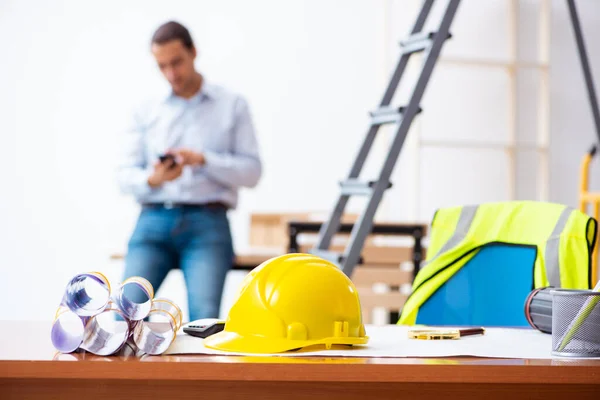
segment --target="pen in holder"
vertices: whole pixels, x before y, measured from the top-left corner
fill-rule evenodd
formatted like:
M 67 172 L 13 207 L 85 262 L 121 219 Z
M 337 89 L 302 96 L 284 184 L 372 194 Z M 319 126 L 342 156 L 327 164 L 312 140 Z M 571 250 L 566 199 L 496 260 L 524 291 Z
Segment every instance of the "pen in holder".
M 552 354 L 557 356 L 580 357 L 600 357 L 600 305 L 600 292 L 587 290 L 575 290 L 557 289 L 552 291 Z

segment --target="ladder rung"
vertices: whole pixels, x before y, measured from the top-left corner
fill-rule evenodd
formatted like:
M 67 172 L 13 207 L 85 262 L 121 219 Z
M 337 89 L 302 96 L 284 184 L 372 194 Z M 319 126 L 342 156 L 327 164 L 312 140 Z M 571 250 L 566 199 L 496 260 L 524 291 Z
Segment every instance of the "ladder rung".
M 409 54 L 417 52 L 423 51 L 429 47 L 436 33 L 437 32 L 420 32 L 410 36 L 410 37 L 405 40 L 401 41 L 400 43 L 403 48 L 403 54 Z M 447 39 L 451 37 L 451 34 L 448 34 Z
M 342 262 L 344 256 L 341 253 L 328 250 L 324 250 L 316 248 L 310 249 L 310 254 L 317 256 L 334 263 L 338 264 Z M 359 258 L 358 264 L 364 264 L 364 260 L 361 255 Z
M 372 118 L 371 123 L 373 125 L 380 125 L 392 123 L 397 123 L 401 121 L 403 107 L 394 107 L 386 106 L 370 112 Z
M 372 193 L 373 187 L 378 181 L 362 181 L 355 179 L 347 179 L 349 180 L 340 183 L 342 195 L 369 195 Z M 392 184 L 388 182 L 387 188 L 391 188 Z
M 371 123 L 373 126 L 394 123 L 399 123 L 404 112 L 406 108 L 405 106 L 397 107 L 385 106 L 371 112 L 370 113 L 372 118 Z M 417 113 L 419 113 L 423 110 L 419 107 Z
M 329 261 L 337 264 L 339 263 L 341 259 L 341 255 L 340 253 L 328 250 L 324 250 L 316 248 L 310 249 L 310 253 L 314 255 L 322 258 Z

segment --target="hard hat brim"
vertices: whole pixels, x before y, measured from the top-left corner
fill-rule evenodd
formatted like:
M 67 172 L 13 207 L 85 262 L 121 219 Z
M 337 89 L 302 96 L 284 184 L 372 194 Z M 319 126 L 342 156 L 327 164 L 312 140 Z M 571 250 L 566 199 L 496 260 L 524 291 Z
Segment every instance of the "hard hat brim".
M 363 337 L 333 337 L 314 340 L 299 341 L 282 338 L 270 338 L 255 336 L 242 336 L 233 332 L 223 331 L 205 338 L 204 341 L 204 346 L 218 350 L 241 353 L 279 353 L 310 346 L 322 344 L 325 345 L 332 344 L 355 345 L 362 345 L 367 343 L 369 339 L 367 336 Z

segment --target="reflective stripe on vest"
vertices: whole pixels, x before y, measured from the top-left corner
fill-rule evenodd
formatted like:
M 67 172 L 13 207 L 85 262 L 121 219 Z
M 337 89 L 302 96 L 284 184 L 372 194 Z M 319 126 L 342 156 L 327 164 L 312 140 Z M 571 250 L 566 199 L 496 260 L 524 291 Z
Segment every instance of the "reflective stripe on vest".
M 478 208 L 478 206 L 465 206 L 461 208 L 461 212 L 455 229 L 451 237 L 445 242 L 436 255 L 436 256 L 424 263 L 422 268 L 436 259 L 439 255 L 444 253 L 461 243 L 466 237 L 474 219 Z
M 560 236 L 565 228 L 571 214 L 575 209 L 571 207 L 565 206 L 557 221 L 553 230 L 547 241 L 544 254 L 544 261 L 546 272 L 546 276 L 551 287 L 561 287 L 560 260 L 559 250 L 560 244 Z M 451 237 L 442 246 L 436 255 L 430 260 L 426 261 L 423 265 L 423 268 L 437 259 L 442 254 L 459 245 L 467 236 L 478 209 L 478 206 L 465 206 L 461 208 L 460 215 L 455 229 Z
M 571 207 L 565 207 L 560 216 L 546 244 L 544 259 L 546 270 L 546 275 L 550 285 L 554 287 L 561 287 L 559 250 L 560 244 L 560 236 L 565 227 L 570 216 L 574 209 Z

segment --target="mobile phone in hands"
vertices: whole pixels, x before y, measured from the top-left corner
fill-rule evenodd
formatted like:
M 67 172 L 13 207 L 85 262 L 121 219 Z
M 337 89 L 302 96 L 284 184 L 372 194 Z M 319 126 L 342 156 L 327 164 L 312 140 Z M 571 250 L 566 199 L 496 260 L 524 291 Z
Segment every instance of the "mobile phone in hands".
M 162 164 L 166 164 L 165 163 L 169 165 L 169 168 L 172 168 L 177 165 L 177 163 L 174 155 L 170 154 L 163 154 L 159 156 L 159 159 Z

